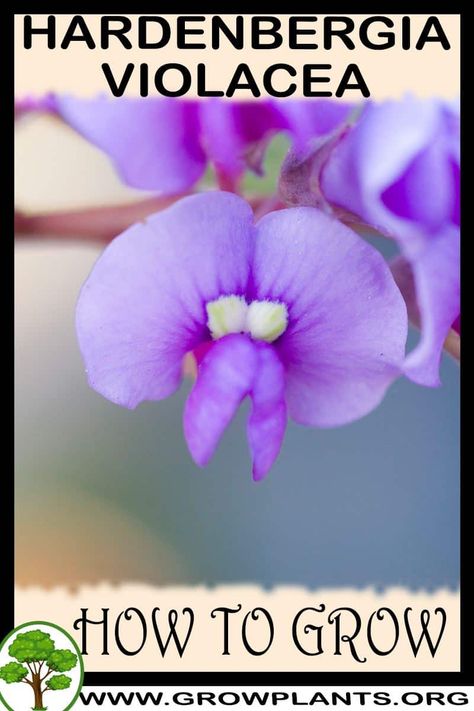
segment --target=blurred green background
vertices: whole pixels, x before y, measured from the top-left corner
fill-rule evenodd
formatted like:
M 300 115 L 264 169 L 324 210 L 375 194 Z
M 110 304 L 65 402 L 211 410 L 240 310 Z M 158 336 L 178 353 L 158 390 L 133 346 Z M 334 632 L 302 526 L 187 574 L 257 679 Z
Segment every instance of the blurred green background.
M 401 379 L 392 387 L 381 406 L 364 419 L 344 428 L 321 431 L 289 425 L 281 455 L 265 482 L 252 483 L 244 426 L 247 407 L 242 408 L 207 470 L 199 470 L 190 459 L 182 435 L 181 414 L 189 383 L 167 401 L 145 404 L 132 413 L 111 404 L 88 388 L 74 333 L 74 308 L 79 289 L 102 247 L 71 240 L 32 239 L 18 241 L 16 256 L 16 470 L 17 582 L 23 585 L 48 585 L 106 581 L 193 583 L 253 582 L 268 586 L 281 583 L 320 586 L 406 585 L 414 588 L 457 587 L 459 570 L 459 368 L 448 356 L 442 362 L 442 388 L 431 391 Z M 16 187 L 18 205 L 32 211 L 58 209 L 134 199 L 137 194 L 120 185 L 105 157 L 70 131 L 49 118 L 31 118 L 18 127 Z

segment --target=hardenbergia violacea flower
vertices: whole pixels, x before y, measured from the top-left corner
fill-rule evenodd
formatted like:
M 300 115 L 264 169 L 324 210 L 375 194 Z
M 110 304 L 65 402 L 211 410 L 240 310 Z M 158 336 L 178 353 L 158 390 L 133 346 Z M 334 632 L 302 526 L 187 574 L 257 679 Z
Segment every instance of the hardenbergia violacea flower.
M 405 375 L 421 385 L 439 386 L 439 366 L 443 345 L 451 329 L 459 332 L 460 304 L 460 125 L 458 104 L 434 99 L 426 100 L 407 97 L 402 100 L 377 103 L 367 102 L 354 124 L 346 127 L 334 138 L 318 147 L 310 161 L 302 162 L 290 157 L 283 172 L 283 184 L 286 191 L 291 193 L 292 204 L 307 204 L 309 194 L 311 203 L 331 212 L 334 208 L 339 218 L 352 223 L 359 221 L 398 242 L 401 254 L 392 264 L 392 269 L 407 301 L 410 319 L 421 328 L 421 338 L 416 348 L 408 354 L 404 366 Z
M 364 416 L 379 404 L 390 383 L 399 375 L 405 352 L 407 323 L 406 306 L 389 269 L 380 254 L 345 225 L 312 207 L 291 208 L 269 213 L 255 224 L 250 206 L 241 198 L 226 192 L 210 192 L 182 199 L 171 207 L 126 230 L 106 248 L 83 287 L 77 307 L 77 332 L 91 387 L 113 402 L 132 409 L 145 400 L 161 400 L 171 395 L 181 384 L 183 357 L 192 352 L 198 364 L 197 377 L 184 411 L 184 433 L 194 460 L 202 467 L 209 461 L 223 432 L 246 396 L 252 400 L 247 432 L 253 463 L 254 480 L 263 478 L 279 453 L 288 418 L 312 427 L 336 427 Z

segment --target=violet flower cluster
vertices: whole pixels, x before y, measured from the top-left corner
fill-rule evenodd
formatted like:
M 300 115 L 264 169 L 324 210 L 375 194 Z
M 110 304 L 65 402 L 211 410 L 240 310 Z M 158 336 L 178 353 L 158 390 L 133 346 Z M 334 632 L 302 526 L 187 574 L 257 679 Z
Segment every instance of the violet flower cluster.
M 442 346 L 452 329 L 459 331 L 459 113 L 454 103 L 408 98 L 354 107 L 336 100 L 231 102 L 227 100 L 183 101 L 176 99 L 81 99 L 65 96 L 48 98 L 48 107 L 111 157 L 126 184 L 168 195 L 192 190 L 210 162 L 214 165 L 220 186 L 237 193 L 240 179 L 247 169 L 261 171 L 266 145 L 278 131 L 289 135 L 292 147 L 282 167 L 280 201 L 291 195 L 291 207 L 277 209 L 256 220 L 247 201 L 236 193 L 212 190 L 181 198 L 172 206 L 127 229 L 106 248 L 83 287 L 77 307 L 77 331 L 90 385 L 112 402 L 132 409 L 143 401 L 167 398 L 179 387 L 183 374 L 183 359 L 192 353 L 198 372 L 184 411 L 184 432 L 192 457 L 201 467 L 209 461 L 225 429 L 246 397 L 252 402 L 246 429 L 256 481 L 265 476 L 279 453 L 288 418 L 311 427 L 337 427 L 364 416 L 379 404 L 391 383 L 402 374 L 427 387 L 438 385 Z M 359 234 L 368 227 L 395 241 L 401 254 L 390 267 L 378 251 Z M 407 310 L 422 331 L 418 343 L 406 356 Z
M 214 165 L 221 187 L 236 189 L 239 179 L 248 168 L 258 173 L 262 171 L 262 160 L 267 142 L 278 132 L 285 132 L 292 137 L 295 148 L 303 147 L 314 137 L 327 134 L 349 116 L 353 106 L 347 103 L 324 100 L 316 102 L 301 101 L 265 101 L 235 102 L 216 99 L 204 100 L 181 100 L 170 98 L 125 99 L 111 100 L 104 96 L 94 100 L 83 100 L 70 96 L 55 96 L 49 98 L 57 113 L 80 133 L 110 156 L 123 180 L 132 187 L 156 191 L 160 194 L 180 193 L 192 187 L 202 176 L 209 162 Z

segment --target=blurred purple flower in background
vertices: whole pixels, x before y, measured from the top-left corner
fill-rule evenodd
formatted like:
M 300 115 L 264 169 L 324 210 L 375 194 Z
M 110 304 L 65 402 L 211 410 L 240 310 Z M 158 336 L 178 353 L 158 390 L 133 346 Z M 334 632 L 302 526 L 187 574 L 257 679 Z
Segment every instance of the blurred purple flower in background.
M 161 194 L 176 194 L 189 190 L 203 175 L 209 162 L 214 165 L 221 187 L 235 189 L 238 181 L 247 168 L 261 173 L 264 152 L 269 140 L 279 131 L 287 132 L 297 148 L 310 139 L 329 132 L 346 119 L 352 110 L 352 104 L 323 100 L 262 100 L 242 102 L 216 99 L 202 100 L 178 100 L 173 98 L 141 99 L 99 97 L 95 99 L 81 99 L 64 95 L 55 95 L 53 99 L 56 112 L 68 123 L 86 138 L 110 156 L 123 180 L 132 187 L 155 191 Z
M 241 402 L 248 396 L 252 400 L 247 433 L 253 461 L 253 477 L 258 481 L 268 472 L 280 449 L 288 416 L 301 424 L 318 427 L 340 426 L 363 416 L 378 405 L 391 382 L 399 375 L 404 356 L 407 327 L 406 307 L 389 269 L 379 253 L 339 221 L 312 207 L 293 208 L 269 213 L 254 225 L 252 210 L 242 198 L 223 192 L 211 192 L 182 199 L 171 207 L 126 230 L 106 248 L 83 287 L 77 307 L 77 332 L 91 387 L 113 402 L 132 409 L 145 400 L 159 400 L 170 396 L 181 383 L 183 358 L 191 351 L 198 362 L 197 379 L 186 403 L 183 430 L 193 458 L 201 467 L 207 463 Z
M 460 297 L 460 243 L 459 239 L 460 147 L 459 112 L 457 106 L 438 100 L 423 100 L 407 97 L 403 100 L 367 104 L 355 125 L 345 132 L 329 153 L 319 172 L 319 188 L 324 200 L 347 211 L 360 220 L 397 241 L 402 255 L 394 264 L 394 272 L 402 285 L 412 286 L 416 303 L 410 303 L 410 288 L 404 292 L 411 313 L 417 312 L 421 325 L 421 338 L 416 348 L 407 357 L 403 371 L 415 382 L 430 386 L 439 385 L 439 365 L 443 344 L 451 328 L 459 329 Z
M 30 96 L 25 96 L 20 99 L 15 100 L 14 108 L 15 118 L 19 118 L 25 114 L 28 114 L 34 112 L 56 112 L 56 100 L 52 94 L 48 94 L 40 97 Z

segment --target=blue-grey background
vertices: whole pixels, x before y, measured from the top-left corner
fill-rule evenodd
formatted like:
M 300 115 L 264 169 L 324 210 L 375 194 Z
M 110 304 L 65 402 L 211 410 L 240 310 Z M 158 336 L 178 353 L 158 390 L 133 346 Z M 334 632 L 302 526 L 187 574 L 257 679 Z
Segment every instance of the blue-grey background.
M 334 430 L 312 430 L 289 424 L 281 455 L 265 482 L 253 484 L 245 435 L 245 406 L 229 429 L 208 469 L 200 471 L 190 459 L 183 439 L 181 417 L 189 382 L 168 401 L 145 404 L 132 413 L 109 403 L 87 387 L 74 332 L 74 306 L 78 291 L 101 248 L 68 241 L 23 241 L 17 249 L 16 384 L 17 579 L 22 584 L 71 584 L 104 580 L 167 583 L 194 583 L 253 582 L 268 586 L 282 583 L 323 586 L 405 585 L 414 588 L 457 587 L 459 575 L 459 367 L 447 356 L 442 361 L 442 388 L 431 390 L 399 379 L 376 411 L 354 424 Z M 32 183 L 31 169 L 20 171 L 19 194 L 70 195 L 74 179 L 82 196 L 90 182 L 113 181 L 109 173 L 86 170 L 91 160 L 102 160 L 86 152 L 86 164 L 82 144 L 67 180 Z M 35 149 L 39 166 L 45 142 L 58 140 L 56 134 L 18 146 L 20 163 Z M 71 150 L 69 134 L 64 134 L 64 150 L 54 157 L 47 176 L 55 174 L 54 160 Z

